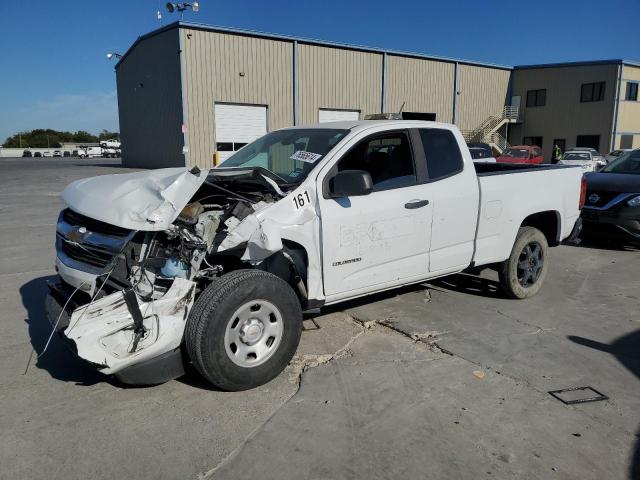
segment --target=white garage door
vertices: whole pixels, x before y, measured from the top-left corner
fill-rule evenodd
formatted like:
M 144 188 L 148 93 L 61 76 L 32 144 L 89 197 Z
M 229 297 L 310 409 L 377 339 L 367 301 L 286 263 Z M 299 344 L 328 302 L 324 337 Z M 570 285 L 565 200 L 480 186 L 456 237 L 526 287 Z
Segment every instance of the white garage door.
M 319 109 L 319 122 L 322 123 L 326 122 L 343 121 L 355 121 L 359 120 L 360 112 L 352 110 L 341 110 L 323 109 Z
M 214 110 L 216 150 L 220 152 L 221 161 L 223 161 L 245 145 L 253 141 L 267 133 L 267 106 L 224 104 L 215 104 Z

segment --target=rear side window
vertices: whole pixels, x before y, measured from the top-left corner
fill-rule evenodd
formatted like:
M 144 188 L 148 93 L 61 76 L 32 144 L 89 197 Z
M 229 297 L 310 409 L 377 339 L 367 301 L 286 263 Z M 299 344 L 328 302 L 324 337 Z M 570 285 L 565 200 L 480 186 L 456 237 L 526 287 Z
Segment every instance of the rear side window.
M 461 153 L 457 142 L 451 131 L 439 129 L 420 129 L 420 134 L 427 163 L 428 177 L 430 181 L 436 180 L 453 175 L 463 170 L 463 162 Z

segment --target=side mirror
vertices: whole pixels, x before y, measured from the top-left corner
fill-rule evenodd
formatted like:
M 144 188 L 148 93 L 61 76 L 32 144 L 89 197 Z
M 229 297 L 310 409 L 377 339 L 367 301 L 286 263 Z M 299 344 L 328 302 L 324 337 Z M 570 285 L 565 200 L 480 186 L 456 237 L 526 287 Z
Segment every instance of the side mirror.
M 336 174 L 330 181 L 330 185 L 329 189 L 332 197 L 343 197 L 368 195 L 373 190 L 373 184 L 372 179 L 369 173 L 363 170 L 345 170 Z

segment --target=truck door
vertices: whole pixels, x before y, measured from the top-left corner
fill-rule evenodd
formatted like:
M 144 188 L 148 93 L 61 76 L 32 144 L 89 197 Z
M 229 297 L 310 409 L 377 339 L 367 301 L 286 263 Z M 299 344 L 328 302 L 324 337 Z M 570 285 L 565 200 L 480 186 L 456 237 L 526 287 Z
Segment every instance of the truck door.
M 457 271 L 466 268 L 472 260 L 478 219 L 479 189 L 477 175 L 470 156 L 465 159 L 462 154 L 462 148 L 466 148 L 463 138 L 458 134 L 457 138 L 451 130 L 442 128 L 421 128 L 419 132 L 427 167 L 427 182 L 425 186 L 428 190 L 426 194 L 431 201 L 433 210 L 430 251 L 430 274 L 434 275 Z
M 429 268 L 429 252 L 432 215 L 432 206 L 426 193 L 427 186 L 418 182 L 418 174 L 410 132 L 405 130 L 397 130 L 372 135 L 360 141 L 335 163 L 329 172 L 319 178 L 321 185 L 319 199 L 322 223 L 321 230 L 324 289 L 327 296 L 338 299 L 392 285 L 427 276 Z M 342 170 L 363 170 L 370 173 L 373 183 L 373 190 L 369 195 L 335 198 L 327 195 L 327 187 L 333 175 Z

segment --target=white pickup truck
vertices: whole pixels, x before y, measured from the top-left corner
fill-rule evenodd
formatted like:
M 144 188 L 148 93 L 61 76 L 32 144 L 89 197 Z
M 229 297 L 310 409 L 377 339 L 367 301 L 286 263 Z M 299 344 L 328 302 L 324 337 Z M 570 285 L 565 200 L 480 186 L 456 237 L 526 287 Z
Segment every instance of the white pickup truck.
M 219 167 L 211 170 L 175 168 L 83 179 L 70 184 L 61 195 L 67 206 L 58 217 L 56 242 L 58 282 L 51 282 L 46 308 L 54 330 L 67 339 L 78 356 L 128 384 L 154 384 L 182 375 L 189 360 L 208 381 L 226 390 L 242 390 L 260 385 L 280 374 L 295 353 L 300 338 L 303 312 L 362 296 L 486 265 L 497 269 L 506 296 L 521 299 L 534 295 L 541 287 L 549 266 L 548 249 L 570 236 L 577 225 L 585 191 L 581 168 L 508 164 L 475 164 L 456 126 L 425 121 L 359 121 L 289 128 L 270 133 L 234 154 Z

